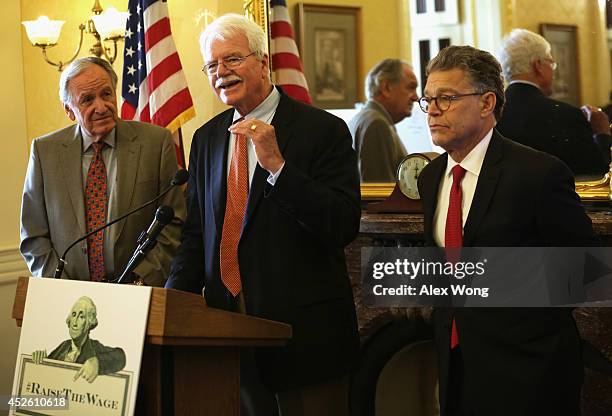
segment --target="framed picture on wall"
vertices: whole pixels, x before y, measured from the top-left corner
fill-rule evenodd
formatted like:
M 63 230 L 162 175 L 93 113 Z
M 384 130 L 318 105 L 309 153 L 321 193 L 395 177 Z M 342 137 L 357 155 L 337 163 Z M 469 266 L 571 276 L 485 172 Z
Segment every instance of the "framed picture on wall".
M 297 12 L 298 43 L 303 64 L 305 75 L 313 102 L 315 106 L 326 109 L 335 109 L 354 108 L 355 103 L 361 100 L 360 88 L 358 84 L 360 63 L 360 8 L 354 7 L 324 6 L 298 3 Z
M 579 72 L 577 26 L 570 25 L 540 24 L 540 32 L 545 39 L 551 44 L 551 54 L 557 65 L 554 76 L 552 98 L 571 104 L 577 107 L 581 106 L 581 98 Z

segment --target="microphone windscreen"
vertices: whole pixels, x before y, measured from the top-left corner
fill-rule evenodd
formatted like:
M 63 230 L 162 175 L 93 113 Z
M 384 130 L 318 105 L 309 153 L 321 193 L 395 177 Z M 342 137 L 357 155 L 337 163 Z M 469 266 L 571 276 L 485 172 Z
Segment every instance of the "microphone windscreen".
M 188 181 L 189 175 L 186 169 L 181 169 L 176 172 L 170 184 L 174 186 L 178 185 L 182 185 Z
M 174 217 L 174 211 L 172 207 L 165 205 L 161 205 L 157 210 L 155 216 L 156 220 L 160 223 L 165 225 L 171 222 Z

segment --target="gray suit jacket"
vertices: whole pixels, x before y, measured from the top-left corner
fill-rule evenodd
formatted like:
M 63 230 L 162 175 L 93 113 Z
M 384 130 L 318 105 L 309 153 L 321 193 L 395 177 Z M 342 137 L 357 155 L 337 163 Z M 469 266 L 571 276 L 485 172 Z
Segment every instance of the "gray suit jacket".
M 52 277 L 59 258 L 69 244 L 86 233 L 85 207 L 82 179 L 82 140 L 78 125 L 74 125 L 33 140 L 23 193 L 21 213 L 21 239 L 20 250 L 33 276 Z M 169 131 L 159 127 L 139 122 L 118 120 L 116 128 L 116 142 L 117 176 L 113 212 L 121 215 L 155 197 L 160 191 L 168 186 L 177 169 L 176 154 Z M 185 216 L 185 198 L 180 188 L 174 188 L 159 204 L 169 205 L 175 210 L 175 218 L 160 234 L 157 245 L 134 271 L 143 278 L 147 285 L 162 286 L 166 280 L 171 261 L 179 244 L 181 226 Z M 139 234 L 148 227 L 155 215 L 156 203 L 114 225 L 114 250 L 115 274 L 119 275 L 133 254 Z M 89 280 L 89 273 L 86 240 L 71 249 L 67 256 L 64 277 L 74 279 Z
M 353 140 L 353 146 L 358 155 L 360 176 L 362 182 L 395 182 L 397 168 L 402 159 L 406 156 L 407 152 L 398 135 L 392 122 L 391 118 L 382 105 L 374 101 L 368 101 L 348 124 Z

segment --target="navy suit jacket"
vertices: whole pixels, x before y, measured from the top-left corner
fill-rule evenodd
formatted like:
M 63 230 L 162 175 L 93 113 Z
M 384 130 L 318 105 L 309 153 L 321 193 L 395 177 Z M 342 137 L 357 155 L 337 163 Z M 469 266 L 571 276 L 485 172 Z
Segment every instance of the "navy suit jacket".
M 477 414 L 502 416 L 573 415 L 580 415 L 580 393 L 583 377 L 583 368 L 579 335 L 570 310 L 565 308 L 443 308 L 434 310 L 433 318 L 439 367 L 441 414 L 447 416 L 446 401 L 448 392 L 451 321 L 455 318 L 466 375 L 465 396 Z M 463 231 L 463 245 L 467 247 L 488 247 L 589 246 L 595 243 L 591 221 L 585 213 L 575 192 L 573 177 L 567 166 L 554 157 L 508 140 L 494 130 L 479 176 L 473 200 Z M 428 245 L 435 245 L 433 237 L 433 223 L 440 181 L 446 169 L 448 155 L 444 154 L 430 162 L 418 178 L 419 191 L 423 201 L 425 236 Z
M 356 156 L 351 146 L 352 141 L 348 129 L 343 121 L 321 110 L 296 102 L 283 93 L 272 122 L 280 150 L 287 162 L 273 187 L 267 183 L 268 172 L 257 165 L 252 182 L 238 252 L 246 310 L 247 314 L 292 324 L 293 336 L 287 347 L 257 350 L 257 363 L 263 378 L 274 390 L 316 382 L 346 373 L 352 364 L 359 346 L 353 297 L 345 262 L 344 248 L 358 233 L 360 217 L 360 195 Z M 190 155 L 188 193 L 188 214 L 183 231 L 181 246 L 173 264 L 167 287 L 204 294 L 208 306 L 235 311 L 235 301 L 221 281 L 219 255 L 226 199 L 228 132 L 234 110 L 230 109 L 218 115 L 195 132 Z

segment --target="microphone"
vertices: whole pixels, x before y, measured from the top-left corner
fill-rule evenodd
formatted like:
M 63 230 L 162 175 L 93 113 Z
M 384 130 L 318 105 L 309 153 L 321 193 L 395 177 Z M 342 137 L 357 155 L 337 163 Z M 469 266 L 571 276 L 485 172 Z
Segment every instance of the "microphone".
M 174 216 L 174 211 L 170 206 L 162 205 L 157 210 L 153 221 L 145 233 L 144 231 L 138 239 L 138 246 L 134 252 L 132 257 L 120 277 L 115 282 L 121 284 L 146 255 L 157 243 L 157 238 L 165 226 L 173 220 Z
M 188 171 L 184 169 L 179 169 L 176 173 L 171 181 L 171 186 L 183 185 L 184 184 L 188 181 L 189 177 L 189 175 Z
M 61 278 L 66 262 L 65 258 L 69 251 L 77 244 L 92 235 L 122 220 L 140 210 L 154 203 L 167 194 L 170 190 L 176 186 L 182 185 L 187 182 L 189 175 L 185 169 L 180 169 L 175 174 L 168 187 L 161 192 L 158 196 L 151 200 L 115 219 L 93 230 L 76 240 L 68 246 L 62 255 L 58 260 L 58 264 L 53 277 L 57 279 Z

